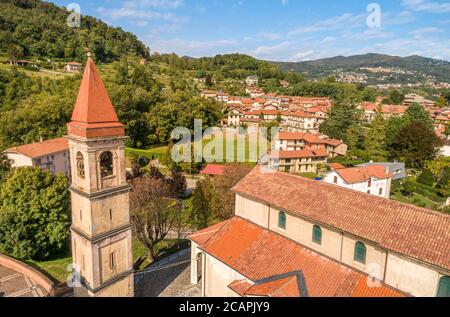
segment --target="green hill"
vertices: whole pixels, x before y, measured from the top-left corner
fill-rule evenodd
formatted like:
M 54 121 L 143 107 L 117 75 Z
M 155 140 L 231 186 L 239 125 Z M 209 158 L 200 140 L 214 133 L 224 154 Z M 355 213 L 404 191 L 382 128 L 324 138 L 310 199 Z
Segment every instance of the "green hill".
M 376 67 L 389 68 L 411 72 L 414 74 L 408 74 L 399 79 L 398 76 L 393 76 L 391 81 L 399 80 L 422 81 L 428 77 L 440 82 L 446 82 L 450 83 L 450 62 L 417 56 L 401 57 L 378 54 L 365 54 L 346 57 L 340 56 L 329 58 L 295 63 L 285 62 L 271 62 L 285 71 L 292 71 L 304 73 L 311 78 L 318 78 L 333 75 L 336 71 L 347 72 L 360 72 L 367 73 L 365 70 L 361 71 L 360 68 L 372 68 Z M 387 73 L 382 74 L 374 77 L 376 80 Z M 395 74 L 394 70 L 391 74 Z
M 87 16 L 82 16 L 81 23 L 81 28 L 72 28 L 67 25 L 66 20 L 69 14 L 66 9 L 40 0 L 0 0 L 0 55 L 7 56 L 15 53 L 18 58 L 53 59 L 81 61 L 85 59 L 85 48 L 90 48 L 96 60 L 104 62 L 118 60 L 122 54 L 133 55 L 145 58 L 149 57 L 149 49 L 132 34 L 119 28 L 114 28 L 95 18 Z

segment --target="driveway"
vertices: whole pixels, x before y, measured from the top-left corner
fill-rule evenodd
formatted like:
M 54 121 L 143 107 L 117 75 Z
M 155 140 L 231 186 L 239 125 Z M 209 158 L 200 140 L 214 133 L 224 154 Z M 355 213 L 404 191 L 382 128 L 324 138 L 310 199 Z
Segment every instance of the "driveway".
M 200 285 L 192 285 L 190 282 L 190 252 L 185 251 L 177 256 L 173 256 L 166 260 L 157 263 L 142 272 L 137 272 L 135 275 L 135 297 L 200 297 Z

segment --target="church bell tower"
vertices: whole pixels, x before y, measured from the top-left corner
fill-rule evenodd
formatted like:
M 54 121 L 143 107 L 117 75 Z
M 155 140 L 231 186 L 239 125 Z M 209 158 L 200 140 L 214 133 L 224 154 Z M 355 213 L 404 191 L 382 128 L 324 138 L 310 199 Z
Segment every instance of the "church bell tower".
M 125 162 L 125 139 L 124 126 L 119 121 L 106 89 L 93 61 L 89 56 L 86 66 L 71 121 L 67 124 L 72 178 L 71 184 L 72 222 L 71 232 L 72 252 L 74 267 L 80 278 L 81 286 L 74 286 L 74 296 L 109 297 L 129 297 L 134 296 L 133 261 L 132 254 L 132 229 L 129 212 L 129 186 L 126 181 Z

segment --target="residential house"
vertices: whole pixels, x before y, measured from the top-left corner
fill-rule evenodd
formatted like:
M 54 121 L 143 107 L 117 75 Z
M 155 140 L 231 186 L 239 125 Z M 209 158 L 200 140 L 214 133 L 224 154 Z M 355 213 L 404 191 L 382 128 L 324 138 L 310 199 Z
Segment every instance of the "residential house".
M 431 101 L 427 99 L 422 96 L 415 94 L 407 94 L 406 96 L 405 94 L 405 99 L 403 104 L 408 107 L 414 103 L 418 103 L 422 105 L 424 108 L 433 107 L 435 106 L 435 102 Z
M 205 166 L 205 167 L 200 173 L 201 175 L 214 176 L 219 176 L 224 174 L 225 172 L 225 165 L 209 164 Z
M 12 167 L 22 167 L 26 166 L 35 167 L 37 166 L 54 174 L 62 173 L 69 177 L 70 175 L 70 171 L 69 148 L 67 140 L 64 137 L 55 139 L 44 141 L 18 146 L 7 149 L 3 153 L 7 155 L 12 164 Z
M 257 86 L 259 82 L 259 80 L 258 76 L 248 76 L 245 81 L 246 85 L 249 86 Z
M 321 166 L 323 167 L 327 162 L 328 154 L 326 150 L 320 149 L 314 150 L 307 148 L 300 150 L 295 150 L 283 151 L 285 150 L 271 151 L 268 155 L 268 167 L 282 172 L 293 173 L 318 173 Z
M 315 135 L 307 133 L 297 132 L 281 132 L 276 136 L 275 145 L 275 149 L 285 151 L 294 151 L 306 149 L 315 150 L 325 150 L 328 154 L 328 158 L 333 158 L 337 156 L 346 156 L 348 147 L 342 140 L 338 140 L 332 139 L 322 135 Z
M 318 116 L 308 113 L 304 111 L 298 111 L 294 112 L 287 113 L 287 121 L 283 122 L 283 126 L 288 130 L 286 131 L 295 132 L 302 132 L 315 133 L 319 133 L 320 125 L 327 119 L 324 117 Z
M 80 63 L 72 61 L 72 62 L 67 63 L 64 68 L 66 72 L 70 72 L 75 73 L 81 72 L 83 69 L 83 65 Z
M 370 165 L 366 167 L 358 167 L 333 170 L 325 176 L 324 181 L 328 183 L 365 193 L 389 199 L 390 197 L 391 184 L 393 176 L 385 166 L 381 165 Z
M 407 176 L 406 167 L 405 163 L 399 162 L 369 162 L 371 163 L 366 163 L 358 165 L 356 166 L 359 167 L 380 166 L 384 166 L 389 173 L 392 174 L 392 180 L 401 180 L 406 178 Z
M 450 215 L 445 214 L 382 198 L 326 183 L 290 174 L 277 172 L 268 173 L 259 165 L 232 189 L 236 195 L 235 216 L 231 219 L 191 235 L 191 283 L 201 285 L 201 296 L 212 297 L 374 297 L 416 296 L 421 297 L 450 296 Z

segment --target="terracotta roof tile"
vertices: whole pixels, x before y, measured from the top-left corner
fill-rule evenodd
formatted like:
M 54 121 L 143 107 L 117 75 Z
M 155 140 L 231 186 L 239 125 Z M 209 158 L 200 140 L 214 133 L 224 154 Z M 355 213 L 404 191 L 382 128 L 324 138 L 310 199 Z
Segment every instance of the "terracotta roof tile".
M 275 279 L 272 277 L 294 272 L 302 272 L 304 278 L 305 292 L 312 297 L 334 297 L 357 296 L 371 292 L 367 283 L 362 283 L 363 279 L 367 280 L 367 276 L 308 249 L 282 236 L 264 229 L 246 220 L 236 217 L 226 223 L 212 236 L 204 243 L 200 245 L 200 248 L 220 261 L 229 266 L 247 278 L 247 283 L 243 281 L 236 281 L 230 284 L 231 288 L 239 294 L 265 296 L 300 296 L 297 278 L 293 279 L 288 277 Z M 379 290 L 380 294 L 392 294 L 384 289 L 388 288 L 385 284 L 378 286 L 383 290 Z M 402 297 L 402 293 L 389 289 L 395 295 Z M 257 282 L 266 279 L 264 283 Z
M 281 172 L 265 173 L 261 171 L 262 167 L 258 166 L 233 188 L 235 192 L 286 210 L 298 215 L 343 231 L 373 242 L 381 247 L 430 264 L 450 270 L 450 215 L 448 215 L 382 198 L 337 186 Z
M 93 137 L 120 136 L 124 135 L 124 129 L 123 125 L 119 123 L 117 115 L 111 102 L 104 84 L 93 61 L 90 57 L 87 62 L 72 116 L 71 121 L 68 125 L 68 134 L 70 135 L 88 138 Z
M 48 140 L 24 145 L 11 148 L 6 150 L 5 152 L 16 152 L 24 155 L 31 158 L 36 158 L 69 150 L 68 141 L 64 138 L 55 138 L 57 139 Z
M 205 167 L 200 173 L 200 174 L 207 175 L 223 175 L 225 170 L 225 166 L 223 165 L 209 164 L 205 166 Z
M 367 181 L 373 177 L 380 179 L 385 179 L 394 177 L 388 172 L 384 166 L 380 165 L 371 165 L 366 167 L 359 167 L 339 169 L 336 170 L 336 173 L 342 177 L 346 183 L 351 184 L 359 183 Z

